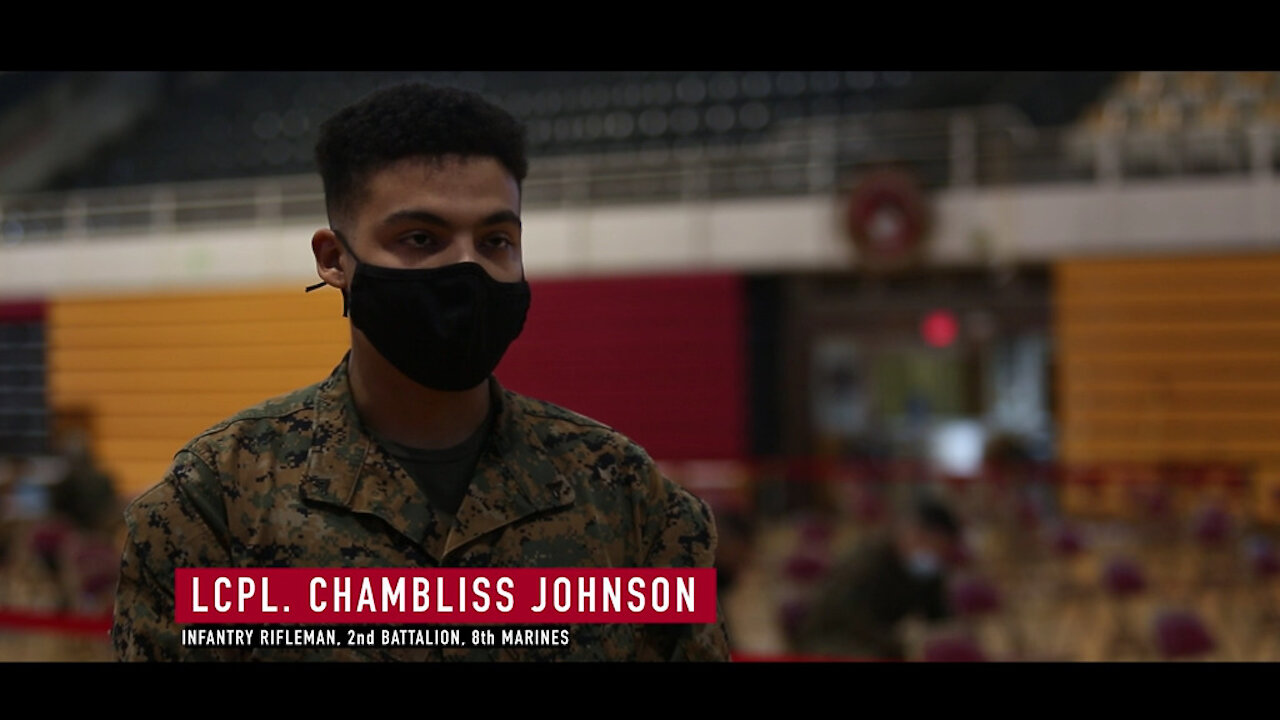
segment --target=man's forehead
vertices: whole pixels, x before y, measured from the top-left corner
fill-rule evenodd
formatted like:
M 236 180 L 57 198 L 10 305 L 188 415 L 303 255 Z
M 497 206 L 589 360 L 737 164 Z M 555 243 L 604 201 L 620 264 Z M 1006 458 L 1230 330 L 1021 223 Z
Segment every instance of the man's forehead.
M 475 189 L 489 186 L 485 194 L 506 199 L 501 208 L 493 208 L 494 213 L 503 212 L 514 217 L 518 224 L 521 201 L 521 187 L 509 170 L 495 158 L 488 156 L 445 155 L 441 156 L 415 156 L 401 159 L 367 171 L 356 178 L 350 203 L 339 209 L 344 221 L 353 221 L 368 210 L 376 192 L 397 192 L 419 189 L 436 181 L 438 172 L 471 171 L 474 176 L 468 185 L 451 184 L 437 188 L 458 195 L 466 194 L 461 189 L 468 187 Z M 413 200 L 406 198 L 402 206 L 378 209 L 379 218 L 372 218 L 376 221 L 389 219 L 393 215 L 411 213 L 415 209 Z M 420 186 L 416 181 L 418 172 L 422 173 Z M 491 173 L 488 177 L 478 173 Z

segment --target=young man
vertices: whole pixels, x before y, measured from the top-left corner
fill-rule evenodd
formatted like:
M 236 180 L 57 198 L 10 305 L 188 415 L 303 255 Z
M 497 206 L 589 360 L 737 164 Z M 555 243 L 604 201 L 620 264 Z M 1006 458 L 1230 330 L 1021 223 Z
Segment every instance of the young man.
M 594 566 L 711 567 L 716 545 L 715 525 L 705 504 L 662 476 L 644 450 L 603 424 L 502 388 L 491 373 L 523 326 L 530 298 L 522 266 L 521 185 L 527 171 L 522 128 L 510 115 L 471 93 L 410 83 L 380 91 L 338 113 L 323 126 L 316 153 L 324 185 L 330 227 L 316 231 L 311 244 L 321 282 L 341 290 L 351 325 L 351 351 L 326 380 L 239 413 L 203 433 L 178 452 L 166 478 L 132 504 L 112 636 L 120 659 L 186 658 L 711 660 L 728 659 L 724 622 L 704 625 L 583 625 L 573 627 L 568 648 L 277 649 L 187 652 L 174 621 L 174 569 L 195 566 L 282 567 L 589 567 Z

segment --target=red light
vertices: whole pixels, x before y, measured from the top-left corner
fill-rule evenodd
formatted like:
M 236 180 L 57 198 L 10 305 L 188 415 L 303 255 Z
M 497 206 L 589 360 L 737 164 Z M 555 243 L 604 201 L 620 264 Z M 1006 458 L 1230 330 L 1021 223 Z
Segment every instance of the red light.
M 958 333 L 958 323 L 954 314 L 947 310 L 935 310 L 928 313 L 924 318 L 921 324 L 921 334 L 924 341 L 932 347 L 943 348 L 953 343 Z

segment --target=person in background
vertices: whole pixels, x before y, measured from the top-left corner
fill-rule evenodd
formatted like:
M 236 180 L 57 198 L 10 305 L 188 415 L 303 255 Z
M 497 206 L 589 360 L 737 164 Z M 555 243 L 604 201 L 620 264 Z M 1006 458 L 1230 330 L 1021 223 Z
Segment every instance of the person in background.
M 55 523 L 61 523 L 64 531 L 47 561 L 56 575 L 61 591 L 63 609 L 79 613 L 99 613 L 110 610 L 118 575 L 120 547 L 117 537 L 123 521 L 123 505 L 110 475 L 101 468 L 92 454 L 87 436 L 79 430 L 67 431 L 58 441 L 60 453 L 68 465 L 62 479 L 51 488 L 51 503 Z
M 946 592 L 946 577 L 961 545 L 961 527 L 955 515 L 940 501 L 930 498 L 918 499 L 908 517 L 901 518 L 885 531 L 868 537 L 847 556 L 835 564 L 818 588 L 794 639 L 795 650 L 808 655 L 889 660 L 904 660 L 907 654 L 903 637 L 903 621 L 912 616 L 931 622 L 943 620 L 950 615 Z

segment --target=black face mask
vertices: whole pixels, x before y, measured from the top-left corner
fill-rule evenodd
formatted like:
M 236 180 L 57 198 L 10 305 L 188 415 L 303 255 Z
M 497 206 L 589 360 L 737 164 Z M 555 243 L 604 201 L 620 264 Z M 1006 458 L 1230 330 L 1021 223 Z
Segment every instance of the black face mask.
M 363 332 L 376 350 L 389 362 L 413 381 L 434 390 L 461 391 L 474 388 L 490 376 L 513 340 L 522 332 L 530 302 L 530 291 L 526 280 L 510 283 L 496 281 L 476 262 L 464 262 L 431 269 L 403 269 L 369 265 L 358 258 L 342 237 L 338 238 L 357 263 L 348 292 L 344 291 L 344 317 L 349 309 L 352 324 Z

